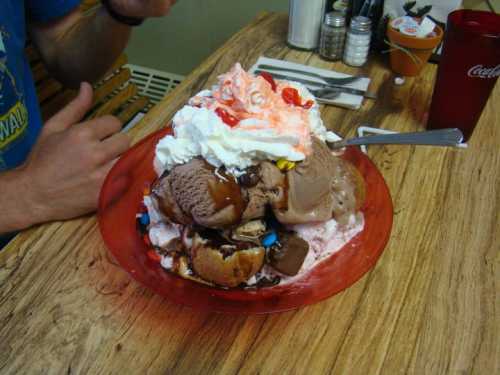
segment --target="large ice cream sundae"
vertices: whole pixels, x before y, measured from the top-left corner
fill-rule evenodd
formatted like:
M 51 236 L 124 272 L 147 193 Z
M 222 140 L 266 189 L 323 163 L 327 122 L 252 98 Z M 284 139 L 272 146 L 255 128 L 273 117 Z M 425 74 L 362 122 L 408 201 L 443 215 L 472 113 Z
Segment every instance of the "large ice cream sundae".
M 317 103 L 307 89 L 298 83 L 273 80 L 269 75 L 253 76 L 236 64 L 231 71 L 220 76 L 217 85 L 194 96 L 173 118 L 173 135 L 166 136 L 157 143 L 154 165 L 158 177 L 144 197 L 145 213 L 138 213 L 140 227 L 150 248 L 148 255 L 167 270 L 186 278 L 220 287 L 263 287 L 290 282 L 302 276 L 353 238 L 363 227 L 363 215 L 359 211 L 364 199 L 364 181 L 354 166 L 331 152 L 325 142 L 338 139 L 334 133 L 327 131 L 321 120 Z

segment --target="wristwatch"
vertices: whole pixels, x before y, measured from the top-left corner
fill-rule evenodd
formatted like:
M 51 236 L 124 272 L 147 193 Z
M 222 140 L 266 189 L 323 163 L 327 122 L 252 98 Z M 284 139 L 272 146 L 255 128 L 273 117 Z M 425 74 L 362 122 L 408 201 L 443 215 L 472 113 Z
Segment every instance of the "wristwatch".
M 115 20 L 123 24 L 130 26 L 136 26 L 140 25 L 144 22 L 144 18 L 140 18 L 125 16 L 119 13 L 114 9 L 112 3 L 111 5 L 111 0 L 102 0 L 102 4 L 107 11 L 110 16 Z

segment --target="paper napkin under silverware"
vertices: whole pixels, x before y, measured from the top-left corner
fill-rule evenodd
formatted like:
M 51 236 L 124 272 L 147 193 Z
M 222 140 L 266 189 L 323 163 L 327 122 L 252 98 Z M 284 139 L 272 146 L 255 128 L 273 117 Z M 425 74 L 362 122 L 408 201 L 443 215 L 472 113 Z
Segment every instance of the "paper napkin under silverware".
M 347 77 L 350 75 L 334 71 L 317 68 L 301 64 L 281 60 L 273 59 L 261 56 L 250 70 L 251 74 L 258 70 L 258 65 L 269 65 L 284 68 L 289 68 L 317 73 L 325 76 L 342 78 L 343 77 Z M 317 100 L 321 103 L 334 105 L 354 109 L 358 109 L 362 106 L 363 98 L 361 95 L 357 95 L 346 93 L 342 93 L 333 99 L 325 99 Z M 345 85 L 345 86 L 366 92 L 366 91 L 370 83 L 370 78 L 362 78 L 354 82 Z M 288 76 L 318 82 L 318 84 L 325 83 L 321 79 L 290 72 L 286 74 Z M 315 88 L 312 86 L 308 86 L 308 88 Z

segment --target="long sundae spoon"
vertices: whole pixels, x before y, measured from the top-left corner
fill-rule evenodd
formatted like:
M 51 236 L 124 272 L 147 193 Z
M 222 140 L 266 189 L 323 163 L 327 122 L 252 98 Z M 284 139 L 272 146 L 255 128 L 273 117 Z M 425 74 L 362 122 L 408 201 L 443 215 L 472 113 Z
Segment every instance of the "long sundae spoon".
M 428 145 L 439 146 L 457 146 L 463 141 L 463 134 L 459 129 L 453 128 L 449 128 L 447 129 L 442 129 L 418 132 L 375 135 L 341 140 L 327 143 L 332 150 L 352 145 L 388 144 Z

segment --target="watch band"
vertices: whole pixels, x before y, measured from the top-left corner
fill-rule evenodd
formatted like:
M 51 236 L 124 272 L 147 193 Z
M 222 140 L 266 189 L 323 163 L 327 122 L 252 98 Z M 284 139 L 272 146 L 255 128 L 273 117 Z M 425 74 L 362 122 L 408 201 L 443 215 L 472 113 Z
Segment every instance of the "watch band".
M 110 16 L 118 22 L 130 26 L 136 26 L 140 25 L 144 22 L 144 18 L 139 18 L 126 16 L 119 14 L 113 7 L 110 0 L 102 0 L 102 4 L 107 11 Z

